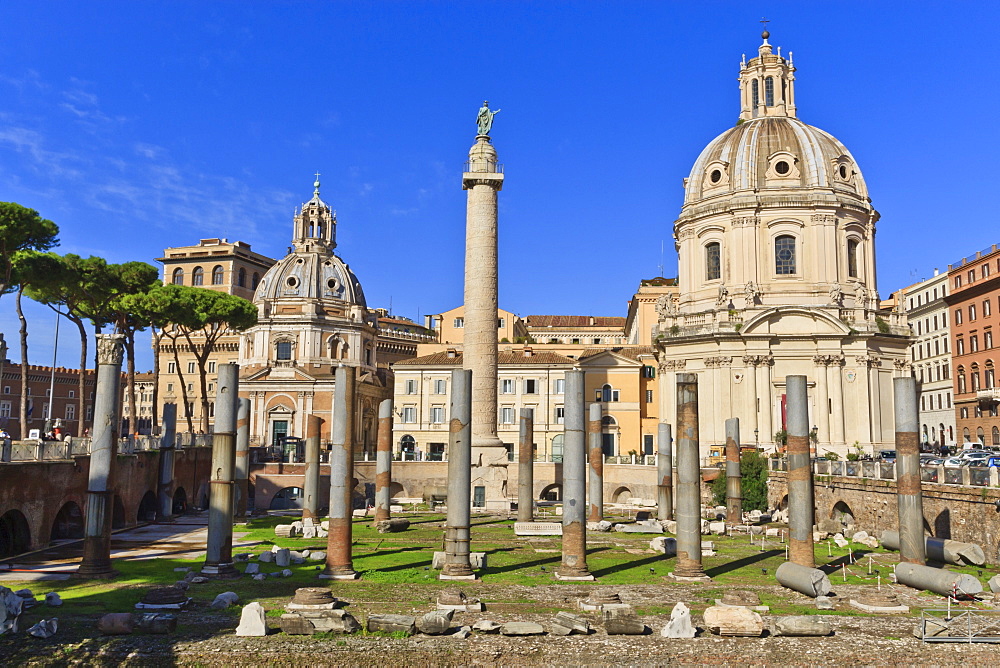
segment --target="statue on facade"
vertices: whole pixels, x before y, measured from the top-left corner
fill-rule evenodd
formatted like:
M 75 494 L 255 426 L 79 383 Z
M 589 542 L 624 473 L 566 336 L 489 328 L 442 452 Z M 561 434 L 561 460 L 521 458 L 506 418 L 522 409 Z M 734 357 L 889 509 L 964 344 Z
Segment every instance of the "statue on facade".
M 482 136 L 488 136 L 492 127 L 494 116 L 502 110 L 498 109 L 494 111 L 488 108 L 488 101 L 484 101 L 483 104 L 478 113 L 477 119 L 478 129 L 478 134 Z
M 831 288 L 829 294 L 832 305 L 841 306 L 843 302 L 844 294 L 843 290 L 839 283 L 835 283 Z
M 756 303 L 757 298 L 762 294 L 762 292 L 758 285 L 752 281 L 748 281 L 746 284 L 744 289 L 745 295 L 744 295 L 747 309 L 753 307 Z
M 863 308 L 867 307 L 868 297 L 868 293 L 864 285 L 859 282 L 855 286 L 855 301 L 856 307 Z
M 676 315 L 677 311 L 677 305 L 675 295 L 671 294 L 663 294 L 658 298 L 655 309 L 659 319 L 661 321 L 670 316 Z
M 728 303 L 729 299 L 729 295 L 728 290 L 725 286 L 720 286 L 719 289 L 716 304 L 719 307 L 725 307 Z

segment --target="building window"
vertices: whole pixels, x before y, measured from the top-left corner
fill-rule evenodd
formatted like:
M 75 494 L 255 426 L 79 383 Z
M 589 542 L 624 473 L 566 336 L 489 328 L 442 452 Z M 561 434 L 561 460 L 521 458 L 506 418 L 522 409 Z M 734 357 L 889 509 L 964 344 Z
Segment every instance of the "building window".
M 565 379 L 555 379 L 555 393 L 560 395 L 565 394 Z
M 192 273 L 192 286 L 200 286 L 204 284 L 204 270 L 200 267 L 195 267 Z
M 706 280 L 717 280 L 721 278 L 721 245 L 717 242 L 713 242 L 706 245 L 705 249 L 706 261 Z
M 12 405 L 11 401 L 0 401 L 0 418 L 7 418 L 11 417 L 11 413 Z
M 183 276 L 183 270 L 180 268 L 175 268 L 172 274 L 171 282 L 176 285 L 184 285 Z
M 446 394 L 446 380 L 442 379 L 436 379 L 433 386 L 434 390 L 434 394 L 441 395 Z
M 984 335 L 984 349 L 992 349 L 993 345 L 992 331 L 985 331 L 983 337 Z
M 555 409 L 555 423 L 560 425 L 564 424 L 564 412 L 565 410 L 563 406 L 557 406 Z M 9 409 L 9 401 L 8 403 L 8 411 Z
M 969 316 L 970 322 L 976 320 L 976 308 L 974 304 L 970 304 L 968 308 L 969 312 Z
M 416 411 L 415 406 L 404 406 L 403 409 L 401 421 L 404 423 L 415 423 L 415 415 Z
M 991 316 L 991 303 L 988 299 L 983 301 L 982 310 L 984 317 Z
M 960 410 L 960 415 L 962 419 L 967 419 L 969 416 L 967 407 L 962 407 Z
M 796 273 L 796 242 L 795 237 L 788 235 L 777 236 L 774 243 L 775 251 L 775 272 L 779 275 L 791 275 Z
M 407 379 L 405 382 L 405 394 L 409 395 L 413 395 L 417 393 L 417 381 L 414 379 Z
M 847 245 L 848 275 L 851 277 L 858 277 L 858 272 L 857 253 L 859 242 L 854 239 L 849 240 Z
M 75 398 L 75 390 L 69 390 L 68 393 L 68 398 Z
M 969 284 L 972 284 L 975 280 L 975 271 L 974 269 L 970 269 L 967 273 L 967 280 Z
M 649 379 L 655 378 L 655 366 L 645 365 L 642 370 L 642 377 Z
M 276 360 L 283 361 L 288 361 L 292 359 L 292 341 L 279 341 L 276 345 Z
M 994 388 L 995 384 L 995 373 L 993 368 L 987 368 L 984 373 L 985 387 L 986 389 L 990 389 Z
M 187 373 L 192 374 L 190 373 L 195 373 L 196 369 L 196 363 L 192 361 L 188 362 L 187 369 Z
M 501 394 L 514 394 L 514 383 L 513 379 L 501 379 Z
M 759 104 L 759 87 L 758 80 L 754 79 L 751 86 L 752 90 L 752 104 L 754 108 L 754 112 L 756 115 L 756 108 Z
M 961 337 L 956 340 L 956 355 L 964 355 L 965 351 L 964 341 Z
M 992 444 L 995 446 L 1000 446 L 1000 429 L 996 426 L 992 426 Z
M 958 325 L 962 324 L 962 313 L 961 309 L 956 309 L 955 312 L 955 324 Z
M 258 287 L 260 280 L 260 276 L 258 272 L 254 272 L 252 279 L 252 289 L 256 289 Z
M 773 77 L 765 77 L 764 87 L 765 89 L 765 106 L 769 107 L 774 106 L 774 82 Z
M 218 265 L 213 268 L 212 275 L 212 285 L 223 285 L 223 267 Z
M 503 329 L 505 326 L 505 319 L 503 318 L 498 318 L 498 329 Z
M 72 403 L 65 405 L 65 409 L 64 418 L 67 420 L 75 420 L 76 405 Z
M 978 335 L 972 335 L 969 340 L 970 348 L 970 352 L 978 352 Z
M 173 383 L 167 383 L 167 392 L 169 393 L 173 392 L 173 387 L 174 389 Z
M 216 373 L 216 361 L 212 360 L 211 359 L 208 363 L 208 373 Z
M 172 373 L 171 374 L 176 372 L 176 366 L 175 362 L 168 362 L 167 369 L 168 373 Z
M 971 388 L 974 393 L 980 389 L 980 374 L 977 370 L 971 373 Z
M 645 393 L 645 397 L 646 403 L 652 403 L 653 401 L 653 390 L 646 390 Z
M 983 278 L 987 278 L 990 274 L 990 268 L 988 264 L 984 264 L 983 266 L 982 264 L 982 276 Z
M 440 424 L 444 422 L 444 410 L 443 406 L 431 406 L 431 424 Z
M 966 377 L 963 369 L 959 368 L 957 376 L 957 394 L 964 394 L 966 391 Z
M 537 380 L 533 379 L 524 379 L 524 394 L 537 394 Z
M 514 424 L 514 408 L 512 407 L 506 406 L 501 408 L 501 424 L 508 425 Z
M 240 268 L 237 275 L 237 283 L 238 287 L 246 287 L 246 272 L 244 268 Z
M 464 328 L 464 318 L 455 318 L 454 321 L 454 327 L 457 328 Z

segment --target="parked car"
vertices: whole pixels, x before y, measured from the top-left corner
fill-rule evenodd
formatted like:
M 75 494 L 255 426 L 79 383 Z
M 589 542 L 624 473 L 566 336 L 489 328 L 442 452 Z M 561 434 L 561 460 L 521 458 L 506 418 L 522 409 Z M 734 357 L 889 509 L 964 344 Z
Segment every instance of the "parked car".
M 875 460 L 889 463 L 893 463 L 896 459 L 896 450 L 880 450 Z
M 969 464 L 970 467 L 992 467 L 996 466 L 1000 467 L 1000 456 L 994 455 L 984 458 L 971 460 Z
M 941 458 L 936 458 L 925 460 L 921 462 L 922 465 L 937 466 L 943 464 L 946 458 Z
M 960 468 L 966 464 L 965 460 L 958 457 L 951 457 L 943 460 L 942 464 L 946 468 Z

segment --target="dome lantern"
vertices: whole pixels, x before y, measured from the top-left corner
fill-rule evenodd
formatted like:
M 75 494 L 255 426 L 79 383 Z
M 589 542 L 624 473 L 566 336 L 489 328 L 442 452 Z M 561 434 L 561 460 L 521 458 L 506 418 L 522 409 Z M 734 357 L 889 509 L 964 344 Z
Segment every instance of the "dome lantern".
M 758 49 L 758 57 L 742 62 L 739 77 L 740 85 L 741 107 L 740 120 L 747 120 L 767 116 L 796 116 L 796 110 L 794 93 L 795 69 L 792 63 L 792 52 L 786 60 L 780 54 L 780 47 L 777 55 L 772 52 L 772 47 L 768 40 L 770 33 L 765 30 L 762 34 L 763 42 Z

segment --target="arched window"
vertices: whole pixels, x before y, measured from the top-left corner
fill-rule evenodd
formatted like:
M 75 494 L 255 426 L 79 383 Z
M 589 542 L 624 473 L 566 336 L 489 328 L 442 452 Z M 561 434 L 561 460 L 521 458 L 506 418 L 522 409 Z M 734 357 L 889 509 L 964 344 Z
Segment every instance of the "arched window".
M 851 277 L 858 277 L 858 271 L 857 252 L 859 244 L 858 240 L 852 239 L 848 241 L 847 249 L 848 255 L 847 259 L 848 261 L 848 275 Z
M 603 402 L 610 402 L 612 398 L 612 388 L 610 384 L 604 384 L 601 389 L 601 396 L 600 400 Z
M 184 283 L 183 276 L 184 278 L 183 270 L 180 268 L 176 268 L 172 273 L 172 283 L 176 285 L 183 285 Z
M 791 275 L 796 273 L 796 242 L 795 237 L 788 235 L 781 235 L 776 238 L 774 243 L 775 253 L 775 273 L 779 275 Z
M 774 106 L 774 82 L 773 77 L 765 77 L 765 106 L 769 107 Z
M 985 435 L 984 431 L 982 427 L 977 427 L 977 440 L 981 445 L 985 445 Z
M 966 392 L 966 378 L 965 371 L 964 367 L 960 366 L 957 370 L 957 393 L 962 394 Z
M 992 428 L 992 444 L 995 446 L 1000 446 L 1000 427 L 994 426 Z
M 414 452 L 415 446 L 415 439 L 410 435 L 405 435 L 400 439 L 400 444 L 401 452 Z
M 260 280 L 260 276 L 258 272 L 254 272 L 252 279 L 252 289 L 256 289 L 258 287 Z
M 705 249 L 706 259 L 706 280 L 717 280 L 721 278 L 721 245 L 717 242 L 713 242 L 706 245 Z
M 244 268 L 240 268 L 238 274 L 237 283 L 238 287 L 246 287 L 246 272 Z
M 603 417 L 601 421 L 602 426 L 607 427 L 617 426 L 617 420 L 612 416 L 608 415 Z
M 223 266 L 218 265 L 213 268 L 212 275 L 212 285 L 223 285 Z
M 192 273 L 192 286 L 200 286 L 204 284 L 204 270 L 200 267 L 195 267 Z
M 757 107 L 759 103 L 759 89 L 758 80 L 754 79 L 751 86 L 752 92 L 752 103 L 755 113 Z

